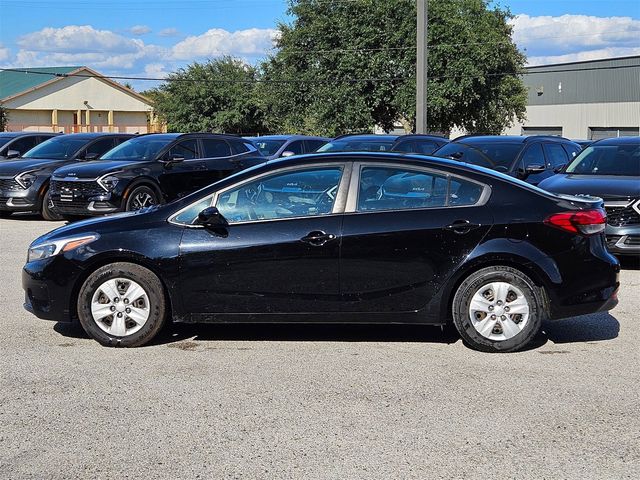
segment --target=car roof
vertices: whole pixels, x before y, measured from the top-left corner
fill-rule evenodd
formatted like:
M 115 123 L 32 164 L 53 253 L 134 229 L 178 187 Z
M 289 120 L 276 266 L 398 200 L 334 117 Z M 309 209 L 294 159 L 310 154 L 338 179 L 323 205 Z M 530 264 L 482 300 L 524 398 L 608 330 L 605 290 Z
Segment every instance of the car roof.
M 332 140 L 335 141 L 346 139 L 367 140 L 375 141 L 378 140 L 386 140 L 395 141 L 399 137 L 398 135 L 382 134 L 345 134 L 347 135 L 338 136 Z
M 308 139 L 327 140 L 331 140 L 326 137 L 301 135 L 293 134 L 291 135 L 268 135 L 258 136 L 244 137 L 244 138 L 252 141 L 267 140 L 277 140 Z
M 449 142 L 450 140 L 444 136 L 427 134 L 406 134 L 398 136 L 397 141 L 408 139 L 427 139 L 439 141 Z
M 590 145 L 598 145 L 633 145 L 640 144 L 640 136 L 627 136 L 623 137 L 619 137 L 607 138 L 596 141 Z
M 115 133 L 75 133 L 71 134 L 62 135 L 65 137 L 72 137 L 77 139 L 86 140 L 91 140 L 95 138 L 108 137 L 132 137 L 136 136 L 135 134 Z
M 60 135 L 59 133 L 47 132 L 23 131 L 18 132 L 0 132 L 0 137 L 5 138 L 16 138 L 22 136 L 56 136 Z
M 205 132 L 196 132 L 186 133 L 175 132 L 171 133 L 149 133 L 137 136 L 143 138 L 150 137 L 164 139 L 192 138 L 211 138 L 234 139 L 243 139 L 240 136 L 232 134 L 224 134 Z
M 504 143 L 519 144 L 532 143 L 538 141 L 548 141 L 562 143 L 576 143 L 568 139 L 560 136 L 550 135 L 532 135 L 528 136 L 508 135 L 465 135 L 452 140 L 452 142 L 472 144 L 477 143 Z

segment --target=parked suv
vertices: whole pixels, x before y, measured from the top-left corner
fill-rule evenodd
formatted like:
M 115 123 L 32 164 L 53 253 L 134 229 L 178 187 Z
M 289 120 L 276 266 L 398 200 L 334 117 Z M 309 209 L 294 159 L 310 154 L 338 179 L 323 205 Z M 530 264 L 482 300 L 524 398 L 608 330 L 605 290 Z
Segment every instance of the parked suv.
M 41 143 L 24 154 L 23 158 L 0 162 L 0 216 L 8 216 L 15 212 L 30 211 L 40 212 L 45 219 L 50 220 L 62 218 L 51 209 L 50 192 L 50 178 L 53 171 L 64 165 L 97 158 L 118 144 L 129 139 L 132 135 L 120 134 L 82 133 L 56 136 Z
M 299 135 L 268 135 L 257 137 L 244 137 L 251 141 L 265 157 L 269 160 L 301 154 L 314 152 L 319 148 L 332 140 L 330 138 Z
M 460 161 L 490 168 L 499 171 L 536 185 L 544 179 L 549 177 L 567 165 L 581 150 L 580 145 L 565 138 L 554 136 L 479 136 L 471 135 L 457 138 L 435 152 L 435 156 L 454 159 Z
M 426 155 L 430 155 L 443 146 L 450 142 L 448 139 L 441 136 L 421 134 L 409 134 L 401 136 L 396 139 L 391 149 L 392 152 L 413 153 Z
M 607 224 L 605 232 L 609 251 L 618 255 L 640 255 L 640 137 L 622 137 L 599 140 L 588 146 L 560 173 L 541 182 L 539 186 L 549 191 L 558 193 L 595 195 L 604 199 L 607 216 Z
M 348 134 L 337 137 L 330 142 L 317 149 L 316 153 L 341 152 L 352 152 L 356 151 L 381 152 L 390 151 L 398 137 L 397 135 L 358 134 Z
M 74 216 L 100 215 L 120 211 L 131 211 L 173 200 L 199 189 L 243 169 L 266 161 L 253 144 L 247 140 L 237 136 L 200 133 L 191 134 L 170 133 L 141 135 L 121 144 L 96 161 L 64 167 L 55 171 L 51 183 L 51 198 L 55 211 L 63 215 Z
M 59 134 L 53 133 L 25 132 L 0 132 L 0 161 L 19 157 L 35 146 Z

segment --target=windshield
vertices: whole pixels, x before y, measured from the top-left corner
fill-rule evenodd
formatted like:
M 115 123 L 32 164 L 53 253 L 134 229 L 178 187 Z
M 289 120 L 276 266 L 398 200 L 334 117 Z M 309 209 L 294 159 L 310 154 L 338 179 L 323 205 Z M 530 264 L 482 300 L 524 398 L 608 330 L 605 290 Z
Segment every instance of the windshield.
M 497 143 L 493 142 L 468 144 L 457 142 L 452 142 L 445 145 L 434 153 L 435 156 L 446 158 L 451 158 L 463 162 L 503 171 L 508 171 L 521 148 L 521 144 L 513 143 Z
M 264 156 L 268 156 L 275 155 L 281 147 L 285 144 L 285 140 L 261 140 L 257 139 L 252 142 Z
M 339 152 L 362 151 L 390 151 L 394 141 L 393 139 L 380 140 L 374 139 L 370 140 L 358 139 L 348 139 L 333 141 L 324 145 L 317 150 L 317 152 Z
M 127 141 L 114 148 L 102 156 L 99 160 L 115 160 L 144 161 L 155 160 L 160 151 L 176 139 L 172 137 L 156 137 L 150 135 L 148 136 L 134 138 Z
M 607 175 L 630 176 L 640 176 L 640 144 L 608 145 L 600 145 L 596 144 L 585 148 L 570 164 L 564 172 L 585 175 Z
M 64 135 L 66 136 L 55 137 L 43 142 L 26 152 L 23 156 L 25 158 L 48 159 L 70 159 L 90 141 L 90 139 L 84 138 L 74 138 L 73 135 Z

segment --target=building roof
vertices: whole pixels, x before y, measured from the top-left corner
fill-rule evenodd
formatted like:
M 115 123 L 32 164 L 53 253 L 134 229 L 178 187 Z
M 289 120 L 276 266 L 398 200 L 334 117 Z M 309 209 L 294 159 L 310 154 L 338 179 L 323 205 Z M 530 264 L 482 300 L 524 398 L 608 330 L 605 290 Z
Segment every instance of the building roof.
M 31 68 L 20 68 L 20 71 L 16 71 L 6 70 L 0 71 L 0 99 L 4 99 L 8 97 L 12 97 L 20 93 L 39 87 L 41 85 L 57 78 L 61 75 L 68 74 L 82 68 L 78 66 L 71 66 L 67 67 L 53 67 Z

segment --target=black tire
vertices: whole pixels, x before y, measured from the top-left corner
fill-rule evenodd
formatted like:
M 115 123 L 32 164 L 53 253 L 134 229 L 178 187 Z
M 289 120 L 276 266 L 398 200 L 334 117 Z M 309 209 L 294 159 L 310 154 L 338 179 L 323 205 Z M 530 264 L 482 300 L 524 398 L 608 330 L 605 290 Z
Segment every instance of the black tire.
M 133 189 L 128 196 L 125 207 L 125 211 L 131 211 L 138 210 L 145 207 L 159 204 L 159 199 L 157 194 L 154 189 L 144 185 L 141 185 Z M 140 204 L 141 199 L 145 199 L 144 204 Z
M 52 209 L 52 205 L 49 193 L 49 189 L 47 188 L 43 195 L 42 200 L 41 214 L 44 220 L 51 221 L 58 221 L 63 220 L 63 216 Z
M 453 322 L 464 342 L 473 349 L 485 352 L 511 352 L 520 350 L 527 346 L 539 333 L 542 323 L 548 316 L 547 305 L 543 289 L 539 287 L 526 275 L 517 269 L 505 266 L 492 266 L 473 273 L 461 283 L 454 297 L 452 306 Z M 500 340 L 494 340 L 484 336 L 474 327 L 469 310 L 473 296 L 485 286 L 492 282 L 506 282 L 520 290 L 528 303 L 529 311 L 529 317 L 521 331 L 511 338 Z M 502 327 L 498 322 L 497 332 L 502 332 Z
M 89 276 L 81 288 L 78 296 L 77 305 L 78 316 L 81 324 L 86 333 L 104 346 L 119 347 L 136 347 L 144 345 L 153 339 L 162 328 L 166 320 L 167 315 L 166 300 L 162 284 L 157 276 L 149 270 L 141 266 L 129 263 L 120 262 L 106 265 L 98 269 Z M 123 336 L 114 336 L 102 329 L 94 319 L 91 310 L 92 299 L 100 287 L 107 281 L 116 278 L 122 278 L 134 281 L 144 289 L 148 299 L 149 316 L 142 328 L 131 334 Z

